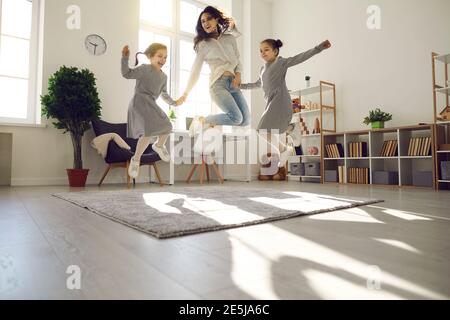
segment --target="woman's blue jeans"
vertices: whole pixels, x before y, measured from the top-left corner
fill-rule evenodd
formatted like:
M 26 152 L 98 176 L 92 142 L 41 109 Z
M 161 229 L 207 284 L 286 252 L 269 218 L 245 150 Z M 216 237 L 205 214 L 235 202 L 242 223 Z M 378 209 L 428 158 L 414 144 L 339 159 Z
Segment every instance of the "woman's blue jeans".
M 206 118 L 206 122 L 215 125 L 242 126 L 246 126 L 250 124 L 251 115 L 246 101 L 240 89 L 232 87 L 233 76 L 223 76 L 217 80 L 210 89 L 210 94 L 212 99 L 220 108 L 225 113 L 221 114 L 211 115 Z

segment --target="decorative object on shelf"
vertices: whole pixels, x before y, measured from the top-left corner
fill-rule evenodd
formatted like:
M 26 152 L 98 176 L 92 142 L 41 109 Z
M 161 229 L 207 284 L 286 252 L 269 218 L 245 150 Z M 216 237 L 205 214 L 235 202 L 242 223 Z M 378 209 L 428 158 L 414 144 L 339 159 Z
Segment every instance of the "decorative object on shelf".
M 371 124 L 371 125 L 373 129 L 377 129 L 384 128 L 384 123 L 388 121 L 392 120 L 392 115 L 388 113 L 382 111 L 378 108 L 374 109 L 376 110 L 371 110 L 368 117 L 364 118 L 364 119 L 363 123 L 367 125 Z
M 305 105 L 305 110 L 313 110 L 312 107 L 313 104 L 312 101 L 307 101 Z
M 320 105 L 317 103 L 313 103 L 311 107 L 311 110 L 319 110 L 320 109 Z
M 441 111 L 439 116 L 438 119 L 445 121 L 446 121 L 450 120 L 450 107 L 448 106 L 446 107 Z
M 295 152 L 297 156 L 302 155 L 303 155 L 303 151 L 301 145 L 296 147 L 295 148 Z
M 52 118 L 58 121 L 52 123 L 56 128 L 64 130 L 64 133 L 69 132 L 71 136 L 73 145 L 74 159 L 73 169 L 67 169 L 70 187 L 84 187 L 89 169 L 83 169 L 82 154 L 82 139 L 85 132 L 90 129 L 90 124 L 92 120 L 97 119 L 101 116 L 101 107 L 96 86 L 96 80 L 94 74 L 87 69 L 80 70 L 75 67 L 69 67 L 63 66 L 49 78 L 48 94 L 41 96 L 42 110 L 42 115 L 48 119 Z
M 292 100 L 292 105 L 293 111 L 294 113 L 298 113 L 301 112 L 302 106 L 300 104 L 300 99 L 298 98 L 296 98 Z
M 306 88 L 310 88 L 310 83 L 311 77 L 310 76 L 306 76 L 305 78 L 306 84 Z
M 308 130 L 305 122 L 303 118 L 300 118 L 299 125 L 300 123 L 300 129 L 301 135 L 309 135 L 309 131 Z
M 278 168 L 278 172 L 274 175 L 263 175 L 260 170 L 260 173 L 258 177 L 258 180 L 263 181 L 285 181 L 287 178 L 287 174 L 285 166 L 280 168 Z M 263 157 L 262 162 L 267 164 L 262 164 L 261 167 L 264 168 L 278 167 L 279 157 L 278 155 L 269 153 L 265 155 L 263 155 Z
M 315 121 L 314 127 L 313 134 L 320 134 L 321 132 L 320 126 L 320 122 L 318 118 L 316 118 Z
M 308 147 L 308 154 L 311 155 L 318 155 L 319 153 L 319 149 L 317 147 L 313 146 L 312 147 Z

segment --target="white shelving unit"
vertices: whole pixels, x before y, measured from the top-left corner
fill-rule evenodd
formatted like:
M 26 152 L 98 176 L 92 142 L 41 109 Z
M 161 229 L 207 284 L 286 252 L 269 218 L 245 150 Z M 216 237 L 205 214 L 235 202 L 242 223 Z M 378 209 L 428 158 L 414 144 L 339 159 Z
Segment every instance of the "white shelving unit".
M 450 104 L 449 100 L 450 94 L 450 87 L 448 87 L 449 74 L 448 67 L 450 63 L 450 54 L 439 55 L 439 54 L 432 52 L 432 59 L 433 91 L 433 112 L 435 127 L 435 157 L 435 187 L 439 190 L 450 190 L 450 180 L 442 179 L 441 162 L 446 161 L 450 161 L 450 151 L 440 150 L 440 146 L 444 144 L 450 144 L 450 120 L 448 117 L 450 113 Z M 438 74 L 436 66 L 438 62 L 443 64 L 443 74 Z M 441 119 L 441 112 L 443 112 L 447 109 L 447 119 Z M 442 86 L 442 81 L 444 82 Z
M 290 91 L 291 96 L 298 98 L 302 106 L 302 100 L 306 99 L 317 100 L 319 109 L 309 110 L 302 109 L 302 111 L 293 115 L 292 123 L 299 122 L 302 118 L 309 128 L 314 128 L 315 118 L 319 119 L 320 125 L 320 133 L 315 134 L 311 133 L 302 137 L 301 147 L 304 155 L 291 157 L 288 160 L 288 179 L 292 180 L 308 182 L 323 182 L 323 173 L 321 168 L 320 175 L 316 176 L 298 176 L 290 174 L 290 167 L 291 163 L 311 163 L 309 162 L 321 163 L 323 148 L 322 142 L 324 133 L 329 132 L 336 132 L 336 91 L 335 84 L 323 81 L 320 81 L 319 85 L 312 87 L 299 90 Z M 317 147 L 319 151 L 319 155 L 310 155 L 306 154 L 309 147 Z M 326 128 L 329 126 L 324 126 L 324 120 L 331 120 L 332 124 L 332 128 Z
M 368 168 L 369 176 L 368 184 L 372 184 L 373 178 L 373 172 L 378 171 L 398 172 L 398 187 L 413 186 L 413 174 L 422 171 L 430 172 L 434 182 L 435 172 L 434 165 L 433 146 L 431 146 L 431 155 L 423 156 L 408 156 L 409 143 L 411 138 L 428 137 L 434 140 L 434 126 L 430 124 L 428 125 L 423 125 L 373 130 L 337 133 L 324 135 L 324 145 L 339 143 L 343 146 L 345 156 L 341 158 L 328 158 L 325 152 L 322 163 L 323 170 L 337 170 L 338 165 L 344 167 L 344 183 L 348 182 L 348 168 Z M 367 157 L 349 157 L 349 142 L 367 142 Z M 398 143 L 396 156 L 389 157 L 381 156 L 382 144 L 387 140 L 397 140 Z

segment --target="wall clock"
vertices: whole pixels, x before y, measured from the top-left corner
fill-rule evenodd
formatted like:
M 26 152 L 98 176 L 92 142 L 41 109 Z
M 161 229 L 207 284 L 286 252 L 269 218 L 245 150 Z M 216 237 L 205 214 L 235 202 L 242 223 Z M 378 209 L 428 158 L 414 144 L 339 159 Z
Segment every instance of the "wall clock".
M 107 46 L 106 41 L 100 36 L 95 34 L 91 34 L 86 37 L 85 42 L 85 47 L 90 54 L 95 55 L 101 55 L 105 53 L 107 48 Z

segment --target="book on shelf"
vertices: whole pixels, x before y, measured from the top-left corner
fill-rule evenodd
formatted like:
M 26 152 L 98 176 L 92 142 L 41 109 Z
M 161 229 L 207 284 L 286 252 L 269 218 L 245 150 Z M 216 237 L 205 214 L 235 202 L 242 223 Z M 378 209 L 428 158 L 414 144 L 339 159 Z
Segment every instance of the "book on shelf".
M 334 143 L 336 144 L 328 144 L 324 147 L 326 147 L 327 157 L 330 158 L 340 158 L 344 157 L 344 150 L 342 144 L 338 143 Z
M 369 168 L 348 168 L 348 183 L 361 184 L 369 184 Z
M 351 142 L 353 143 L 349 143 L 349 157 L 367 157 L 368 155 L 368 153 L 367 142 Z
M 398 141 L 396 140 L 387 140 L 389 141 L 384 141 L 381 152 L 380 156 L 385 157 L 393 157 L 398 155 Z
M 421 137 L 417 138 L 411 138 L 409 143 L 408 152 L 408 156 L 427 156 L 431 155 L 431 147 L 432 142 L 431 137 Z

